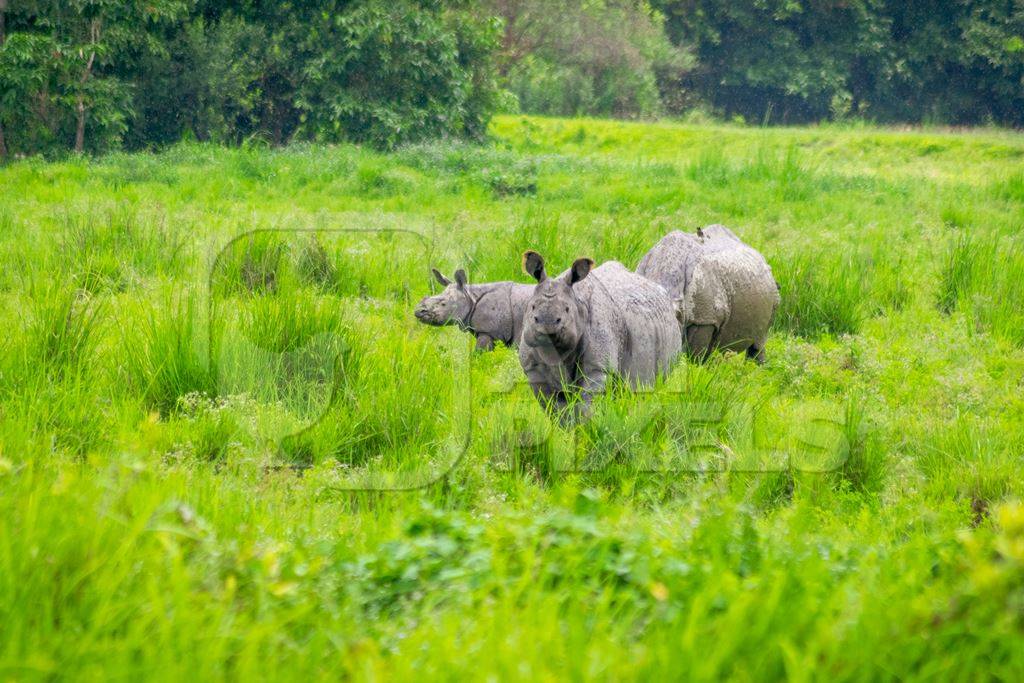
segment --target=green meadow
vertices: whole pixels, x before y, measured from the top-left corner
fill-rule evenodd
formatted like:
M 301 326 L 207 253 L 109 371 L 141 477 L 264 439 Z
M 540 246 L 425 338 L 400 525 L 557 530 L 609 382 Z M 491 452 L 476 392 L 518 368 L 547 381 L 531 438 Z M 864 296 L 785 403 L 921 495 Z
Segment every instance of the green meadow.
M 355 146 L 221 147 L 184 143 L 162 151 L 50 162 L 26 158 L 0 170 L 0 680 L 627 679 L 765 680 L 1020 679 L 1024 673 L 1024 235 L 1024 135 L 997 130 L 883 129 L 854 125 L 778 129 L 506 116 L 494 119 L 486 144 L 439 142 L 380 154 Z M 560 272 L 579 256 L 634 265 L 663 234 L 723 222 L 767 257 L 783 297 L 762 367 L 730 353 L 698 366 L 681 359 L 670 377 L 640 394 L 614 385 L 585 424 L 561 429 L 530 396 L 513 349 L 473 354 L 473 338 L 457 329 L 419 326 L 411 313 L 420 298 L 439 290 L 428 269 L 466 269 L 470 282 L 528 280 L 519 263 L 524 249 L 536 249 Z

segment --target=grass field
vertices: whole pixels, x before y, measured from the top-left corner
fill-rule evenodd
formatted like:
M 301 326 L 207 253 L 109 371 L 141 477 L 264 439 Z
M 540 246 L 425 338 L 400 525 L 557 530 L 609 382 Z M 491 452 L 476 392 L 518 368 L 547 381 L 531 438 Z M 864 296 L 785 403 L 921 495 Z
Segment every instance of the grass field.
M 51 163 L 26 159 L 0 169 L 0 680 L 485 678 L 888 679 L 895 678 L 1020 679 L 1024 671 L 1024 443 L 1024 135 L 1005 132 L 892 131 L 866 128 L 771 129 L 501 117 L 486 147 L 442 142 L 382 155 L 354 147 L 220 148 L 186 144 L 163 152 Z M 572 430 L 556 429 L 520 383 L 519 361 L 509 348 L 473 355 L 470 335 L 416 325 L 411 308 L 435 288 L 428 267 L 466 268 L 471 281 L 519 280 L 521 251 L 535 248 L 560 270 L 581 254 L 632 266 L 665 231 L 724 222 L 767 256 L 783 292 L 765 366 L 728 354 L 700 367 L 682 362 L 665 382 L 643 395 L 617 390 L 597 401 L 593 420 Z

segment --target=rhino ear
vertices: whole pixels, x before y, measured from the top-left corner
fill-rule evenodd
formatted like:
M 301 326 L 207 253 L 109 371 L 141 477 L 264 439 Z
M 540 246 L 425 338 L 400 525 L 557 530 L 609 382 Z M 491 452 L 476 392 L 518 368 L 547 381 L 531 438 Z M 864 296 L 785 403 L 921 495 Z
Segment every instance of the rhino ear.
M 459 289 L 464 289 L 467 282 L 466 272 L 461 268 L 456 270 L 454 274 L 455 283 Z
M 439 270 L 435 268 L 431 268 L 431 271 L 437 281 L 443 286 L 447 286 L 451 283 Z
M 543 258 L 539 253 L 532 251 L 526 251 L 523 255 L 523 268 L 526 273 L 534 278 L 539 282 L 543 282 L 547 277 Z
M 569 273 L 570 281 L 570 285 L 574 285 L 588 276 L 591 270 L 594 266 L 594 261 L 589 258 L 579 258 L 573 263 Z

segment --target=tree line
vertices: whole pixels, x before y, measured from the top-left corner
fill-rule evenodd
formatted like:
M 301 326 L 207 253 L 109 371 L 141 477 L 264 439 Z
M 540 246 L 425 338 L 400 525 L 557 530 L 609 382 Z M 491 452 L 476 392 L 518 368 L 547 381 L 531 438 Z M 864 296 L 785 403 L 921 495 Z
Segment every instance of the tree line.
M 883 122 L 1021 125 L 1024 121 L 1024 0 L 507 0 L 0 0 L 0 155 L 145 148 L 191 138 L 233 144 L 256 140 L 279 145 L 293 140 L 354 141 L 385 148 L 440 136 L 480 137 L 494 111 L 629 117 L 678 116 L 694 110 L 755 123 L 799 123 L 854 117 Z

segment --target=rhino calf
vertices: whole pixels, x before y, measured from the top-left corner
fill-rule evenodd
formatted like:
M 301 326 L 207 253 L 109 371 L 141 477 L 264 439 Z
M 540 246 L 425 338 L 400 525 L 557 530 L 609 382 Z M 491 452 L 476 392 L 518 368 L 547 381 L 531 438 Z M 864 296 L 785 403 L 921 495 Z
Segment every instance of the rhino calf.
M 455 272 L 453 280 L 449 280 L 435 268 L 432 272 L 437 281 L 445 287 L 439 295 L 423 297 L 413 313 L 421 323 L 435 326 L 456 325 L 462 330 L 472 333 L 476 337 L 478 350 L 492 350 L 495 341 L 501 341 L 507 346 L 514 346 L 517 342 L 522 329 L 523 312 L 527 301 L 533 292 L 534 286 L 507 281 L 472 285 L 468 284 L 464 270 L 460 269 Z
M 712 225 L 693 234 L 675 231 L 666 235 L 644 256 L 637 268 L 637 273 L 662 285 L 673 299 L 687 351 L 693 357 L 704 360 L 713 349 L 743 350 L 759 363 L 764 363 L 767 335 L 780 300 L 778 286 L 764 257 L 743 242 L 725 226 Z
M 674 359 L 681 349 L 681 336 L 671 299 L 661 286 L 633 273 L 617 262 L 609 262 L 595 268 L 592 259 L 578 258 L 569 270 L 555 278 L 548 278 L 541 254 L 529 250 L 524 255 L 524 269 L 539 282 L 526 305 L 519 351 L 520 363 L 535 394 L 541 401 L 560 411 L 564 410 L 576 392 L 582 401 L 575 405 L 577 418 L 587 414 L 592 396 L 604 391 L 609 372 L 626 379 L 632 387 L 653 382 L 657 376 L 668 372 Z

